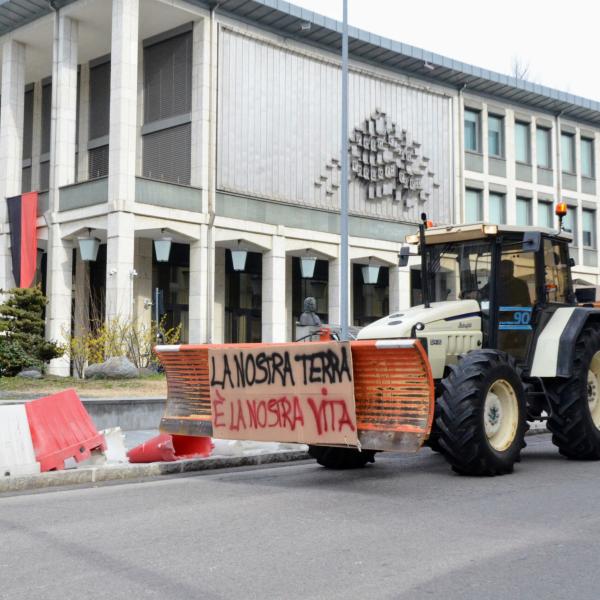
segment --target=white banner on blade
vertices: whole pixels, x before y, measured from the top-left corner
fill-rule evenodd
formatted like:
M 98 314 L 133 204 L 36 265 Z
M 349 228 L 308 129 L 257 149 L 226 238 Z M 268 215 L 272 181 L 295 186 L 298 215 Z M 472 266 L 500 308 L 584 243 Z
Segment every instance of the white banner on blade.
M 324 444 L 358 445 L 351 350 L 349 343 L 331 342 L 267 344 L 247 346 L 223 346 L 209 349 L 210 382 L 213 434 L 215 438 Z

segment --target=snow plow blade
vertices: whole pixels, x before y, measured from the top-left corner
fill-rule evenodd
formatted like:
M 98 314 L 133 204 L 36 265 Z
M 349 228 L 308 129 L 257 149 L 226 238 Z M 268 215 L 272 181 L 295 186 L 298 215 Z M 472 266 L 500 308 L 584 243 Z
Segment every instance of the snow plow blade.
M 368 340 L 345 343 L 335 341 L 281 344 L 246 344 L 157 346 L 154 350 L 164 367 L 167 376 L 168 394 L 165 413 L 159 429 L 164 433 L 284 442 L 298 442 L 317 445 L 346 445 L 384 451 L 417 451 L 429 436 L 434 411 L 434 385 L 428 358 L 420 342 L 412 339 Z M 288 357 L 291 363 L 289 373 L 282 367 L 264 378 L 276 387 L 250 388 L 250 379 L 257 380 L 257 368 L 265 370 L 270 354 Z M 234 359 L 237 366 L 246 365 L 246 373 L 233 368 Z M 225 357 L 225 375 L 220 365 L 226 354 L 230 357 L 230 363 Z M 343 369 L 347 354 L 348 370 Z

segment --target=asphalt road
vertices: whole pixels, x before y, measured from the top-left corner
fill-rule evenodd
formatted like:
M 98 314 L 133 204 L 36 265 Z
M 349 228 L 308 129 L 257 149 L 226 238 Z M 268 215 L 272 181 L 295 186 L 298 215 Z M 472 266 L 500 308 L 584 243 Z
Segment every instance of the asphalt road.
M 415 455 L 379 455 L 376 465 L 360 471 L 331 472 L 310 463 L 205 473 L 137 483 L 0 497 L 0 598 L 13 600 L 152 599 L 293 599 L 318 598 L 369 599 L 375 598 L 508 599 L 600 599 L 600 463 L 576 463 L 561 459 L 545 434 L 528 438 L 529 445 L 513 476 L 477 479 L 452 475 L 442 458 L 426 449 Z

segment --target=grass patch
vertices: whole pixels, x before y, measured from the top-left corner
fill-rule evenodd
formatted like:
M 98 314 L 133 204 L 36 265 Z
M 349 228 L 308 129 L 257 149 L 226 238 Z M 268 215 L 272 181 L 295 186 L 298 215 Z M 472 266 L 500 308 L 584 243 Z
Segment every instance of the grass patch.
M 166 379 L 163 373 L 134 379 L 104 380 L 100 379 L 88 380 L 83 380 L 70 377 L 59 377 L 48 375 L 42 379 L 34 380 L 18 377 L 0 377 L 0 399 L 14 398 L 19 399 L 29 396 L 37 396 L 55 393 L 68 388 L 75 388 L 79 395 L 83 397 L 166 397 Z

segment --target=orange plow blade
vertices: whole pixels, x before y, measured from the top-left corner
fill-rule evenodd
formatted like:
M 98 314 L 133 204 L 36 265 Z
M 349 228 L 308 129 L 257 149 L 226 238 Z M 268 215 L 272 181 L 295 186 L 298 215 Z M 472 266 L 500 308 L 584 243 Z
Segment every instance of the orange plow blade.
M 351 391 L 352 423 L 345 419 L 348 428 L 356 427 L 349 444 L 375 450 L 417 451 L 429 435 L 434 411 L 434 387 L 428 358 L 419 341 L 410 339 L 352 341 L 348 346 L 351 352 Z M 315 350 L 313 354 L 321 356 L 324 350 L 338 352 L 345 344 L 332 341 L 288 344 L 245 344 L 156 346 L 155 351 L 166 371 L 168 388 L 167 404 L 160 428 L 165 433 L 202 436 L 213 435 L 213 406 L 211 402 L 211 352 L 226 350 L 238 352 L 275 352 L 282 348 L 287 349 L 292 357 Z M 305 378 L 319 372 L 316 363 L 310 363 L 313 370 L 305 371 L 304 380 L 297 376 L 292 388 L 286 391 L 290 399 L 300 397 L 308 386 Z M 320 444 L 319 438 L 307 436 L 306 431 L 281 439 L 270 439 L 263 430 L 260 437 L 246 437 L 241 439 L 268 439 L 272 441 L 301 441 L 312 444 Z M 333 406 L 328 406 L 317 414 L 324 419 L 322 426 L 335 428 Z M 275 403 L 283 400 L 278 390 L 277 398 L 268 399 L 270 412 L 275 415 Z M 312 412 L 306 408 L 304 415 L 296 416 L 296 420 L 309 418 Z M 321 396 L 333 398 L 324 387 Z M 256 414 L 256 403 L 254 415 L 247 413 L 247 420 Z M 272 432 L 278 431 L 281 438 L 281 428 L 275 428 Z M 330 409 L 331 422 L 326 421 Z M 217 411 L 217 418 L 224 413 Z M 330 400 L 331 405 L 339 400 Z

